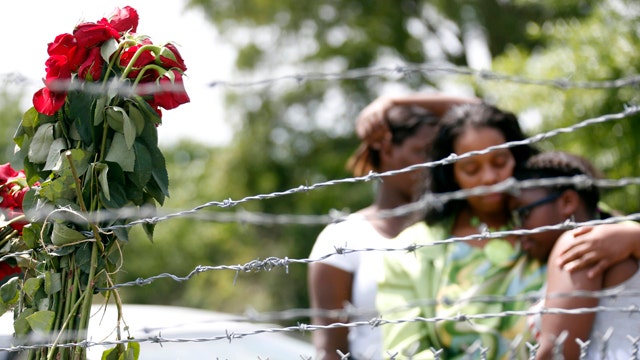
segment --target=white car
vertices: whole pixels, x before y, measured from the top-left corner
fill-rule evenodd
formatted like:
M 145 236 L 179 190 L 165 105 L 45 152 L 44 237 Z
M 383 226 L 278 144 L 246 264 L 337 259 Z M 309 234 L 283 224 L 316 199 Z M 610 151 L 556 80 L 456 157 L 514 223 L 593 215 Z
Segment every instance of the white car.
M 272 324 L 254 323 L 245 321 L 239 316 L 199 309 L 171 306 L 124 304 L 123 315 L 131 336 L 140 341 L 139 360 L 150 359 L 260 359 L 264 360 L 289 359 L 303 360 L 313 358 L 315 351 L 310 342 L 297 332 L 291 333 L 277 330 L 283 328 Z M 88 341 L 98 343 L 115 340 L 116 308 L 110 304 L 106 309 L 95 303 L 89 328 Z M 11 336 L 13 332 L 11 311 L 0 317 L 0 347 L 10 347 Z M 97 345 L 88 347 L 87 359 L 100 359 L 104 350 L 114 347 L 114 345 Z M 0 359 L 10 359 L 15 353 L 1 351 Z M 158 343 L 143 340 L 155 337 L 172 341 Z M 127 332 L 121 331 L 122 336 L 126 338 Z M 211 340 L 219 337 L 225 338 L 217 340 Z

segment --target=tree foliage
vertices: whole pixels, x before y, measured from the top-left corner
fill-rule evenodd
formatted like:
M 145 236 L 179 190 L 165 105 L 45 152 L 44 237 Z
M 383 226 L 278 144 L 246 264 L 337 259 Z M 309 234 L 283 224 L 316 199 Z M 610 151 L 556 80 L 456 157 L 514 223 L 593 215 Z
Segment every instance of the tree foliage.
M 13 136 L 20 121 L 23 112 L 20 107 L 20 101 L 23 95 L 23 88 L 14 84 L 3 84 L 6 86 L 0 86 L 0 154 L 4 160 L 4 162 L 12 161 L 15 144 L 13 141 Z
M 556 19 L 528 25 L 527 35 L 545 44 L 544 48 L 529 48 L 522 46 L 511 46 L 494 60 L 495 70 L 506 74 L 515 74 L 532 79 L 559 79 L 578 83 L 591 81 L 626 80 L 637 76 L 640 69 L 640 31 L 636 24 L 640 14 L 640 6 L 630 2 L 603 2 L 593 8 L 588 17 L 580 21 L 576 19 Z M 524 86 L 518 84 L 486 83 L 479 88 L 497 99 L 499 104 L 516 112 L 537 111 L 543 120 L 541 125 L 532 129 L 536 132 L 554 129 L 606 114 L 622 112 L 626 105 L 638 104 L 640 99 L 636 85 L 606 88 L 576 88 L 564 89 L 560 87 Z M 621 120 L 585 128 L 569 134 L 558 136 L 541 144 L 542 148 L 567 150 L 587 157 L 611 179 L 640 174 L 640 164 L 636 160 L 640 151 L 640 143 L 636 135 L 640 129 L 639 116 L 635 115 Z M 625 212 L 637 212 L 637 202 L 628 199 L 640 199 L 640 190 L 636 187 L 625 187 L 606 192 L 606 202 Z

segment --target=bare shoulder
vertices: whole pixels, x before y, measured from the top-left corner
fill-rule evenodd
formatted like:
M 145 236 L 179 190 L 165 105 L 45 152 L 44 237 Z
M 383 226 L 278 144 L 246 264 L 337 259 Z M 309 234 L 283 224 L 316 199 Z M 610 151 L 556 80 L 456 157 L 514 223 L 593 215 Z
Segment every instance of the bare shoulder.
M 573 246 L 575 242 L 575 238 L 572 231 L 566 231 L 560 235 L 557 240 L 553 247 L 553 249 L 550 255 L 549 262 L 551 263 L 554 259 L 559 257 L 565 250 L 569 249 Z

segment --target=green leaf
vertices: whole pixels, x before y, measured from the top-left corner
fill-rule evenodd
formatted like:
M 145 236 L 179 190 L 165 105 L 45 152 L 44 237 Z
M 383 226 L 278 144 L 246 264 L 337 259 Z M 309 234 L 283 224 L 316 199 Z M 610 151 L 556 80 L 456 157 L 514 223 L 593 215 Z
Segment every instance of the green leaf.
M 29 161 L 37 164 L 44 163 L 47 159 L 50 147 L 54 140 L 53 133 L 54 124 L 42 124 L 37 130 L 30 145 L 28 153 L 28 157 Z
M 85 144 L 89 145 L 93 144 L 94 140 L 93 139 L 93 135 L 94 127 L 91 122 L 88 122 L 77 120 L 72 123 L 72 128 L 71 132 L 73 137 L 78 137 Z M 77 136 L 75 135 L 77 132 Z
M 0 315 L 5 313 L 10 310 L 13 306 L 9 304 L 6 304 L 0 301 Z
M 74 141 L 82 141 L 83 139 L 78 130 L 76 126 L 75 127 L 76 122 L 74 122 L 69 128 L 69 138 Z
M 44 287 L 45 293 L 49 295 L 55 294 L 62 289 L 61 277 L 60 273 L 48 271 L 49 272 L 45 272 Z
M 35 313 L 26 317 L 26 319 L 30 326 L 32 330 L 45 334 L 49 333 L 52 329 L 53 324 L 55 317 L 55 312 L 48 310 L 43 310 Z
M 133 204 L 137 206 L 143 205 L 144 197 L 144 188 L 139 188 L 129 179 L 128 175 L 123 188 L 125 191 L 125 195 L 128 200 Z M 127 175 L 132 173 L 126 173 Z
M 169 184 L 168 174 L 165 167 L 160 167 L 162 168 L 155 168 L 152 172 L 153 178 L 155 181 L 158 187 L 162 192 L 165 196 L 169 197 L 169 190 L 168 192 Z
M 96 169 L 98 172 L 98 179 L 103 196 L 108 200 L 111 200 L 110 192 L 108 176 L 108 172 L 109 168 L 107 164 L 101 163 L 95 165 Z
M 134 166 L 134 171 L 129 174 L 129 178 L 133 181 L 136 186 L 141 189 L 146 185 L 152 175 L 153 165 L 152 159 L 150 154 L 145 145 L 137 141 L 134 144 L 134 148 L 135 156 L 136 160 Z
M 36 277 L 34 278 L 30 278 L 26 280 L 23 284 L 23 290 L 25 294 L 29 297 L 33 298 L 42 285 L 43 281 L 44 280 L 40 277 Z
M 63 246 L 49 251 L 49 254 L 53 256 L 61 257 L 72 253 L 76 251 L 76 247 L 74 246 Z M 64 262 L 62 260 L 59 267 L 62 268 L 68 268 L 68 266 L 62 263 Z
M 137 105 L 137 107 L 143 114 L 145 120 L 157 125 L 161 123 L 161 119 L 157 112 L 153 109 L 145 99 L 140 96 L 135 96 L 133 99 Z
M 95 95 L 90 92 L 76 90 L 78 91 L 69 91 L 67 95 L 68 99 L 67 103 L 69 104 L 69 118 L 76 122 L 79 130 L 84 127 L 90 129 L 93 124 L 94 106 L 98 95 Z
M 136 360 L 139 358 L 140 348 L 140 344 L 137 342 L 129 342 L 127 346 L 127 349 L 123 355 L 124 355 L 123 359 L 128 360 Z
M 117 344 L 114 348 L 108 349 L 104 351 L 101 357 L 102 360 L 136 360 L 139 358 L 140 348 L 140 344 L 137 342 L 129 342 L 125 348 L 124 344 Z
M 136 136 L 137 133 L 136 126 L 127 114 L 125 112 L 124 117 L 123 131 L 125 139 L 125 143 L 127 147 L 127 149 L 131 149 L 134 143 Z
M 130 228 L 124 227 L 122 227 L 118 228 L 112 229 L 116 237 L 120 240 L 126 243 L 127 242 L 129 241 L 129 232 Z M 118 221 L 113 225 L 118 225 L 123 224 L 126 222 L 122 222 Z
M 147 145 L 148 149 L 155 147 L 156 149 L 158 146 L 158 141 L 157 126 L 145 126 L 139 138 Z M 144 111 L 145 119 L 149 120 L 148 112 Z M 148 103 L 146 106 L 149 107 Z
M 31 308 L 25 308 L 17 317 L 14 321 L 13 326 L 14 324 L 14 329 L 15 333 L 18 337 L 27 335 L 31 329 L 29 322 L 25 319 L 35 313 L 35 309 Z
M 155 126 L 146 126 L 140 139 L 145 145 L 151 157 L 152 177 L 146 186 L 160 204 L 162 204 L 165 196 L 169 196 L 169 181 L 165 159 L 157 144 L 157 130 Z M 162 195 L 158 196 L 157 191 L 159 191 Z
M 154 178 L 151 178 L 145 187 L 145 191 L 151 196 L 161 205 L 163 205 L 165 199 L 165 195 L 164 193 L 157 183 Z
M 15 132 L 13 138 L 14 143 L 20 148 L 22 147 L 24 140 L 27 136 L 22 125 L 22 123 L 20 123 Z
M 10 304 L 15 303 L 18 299 L 18 291 L 19 277 L 13 277 L 0 287 L 0 298 L 4 304 Z
M 124 188 L 125 184 L 125 175 L 119 164 L 111 162 L 107 163 L 109 171 L 106 176 L 106 180 L 109 185 L 109 199 L 106 198 L 104 191 L 99 192 L 104 206 L 112 209 L 121 208 L 129 204 Z
M 116 52 L 118 48 L 118 44 L 115 39 L 111 38 L 103 43 L 100 50 L 101 56 L 105 62 L 109 62 L 112 54 Z
M 75 259 L 75 263 L 78 268 L 85 273 L 89 274 L 91 267 L 91 260 L 92 244 L 88 243 L 84 243 L 77 248 Z
M 129 105 L 129 116 L 136 128 L 136 132 L 137 136 L 140 136 L 143 132 L 145 125 L 145 119 L 142 113 L 135 105 L 135 103 L 133 103 Z
M 28 152 L 32 137 L 28 136 L 24 133 L 23 129 L 20 125 L 14 135 L 14 143 L 16 144 L 16 148 L 14 151 L 14 158 L 17 160 L 13 161 L 17 163 L 20 162 L 24 162 L 27 157 Z
M 147 194 L 143 207 L 145 208 L 145 213 L 144 211 L 146 217 L 150 217 L 149 213 L 153 210 L 152 214 L 155 216 L 156 212 L 156 205 L 154 201 L 154 198 Z M 152 223 L 143 222 L 142 227 L 149 241 L 153 242 L 153 237 L 156 224 Z
M 36 232 L 34 223 L 30 223 L 24 226 L 22 234 L 22 238 L 26 246 L 30 249 L 34 249 L 39 239 L 39 230 L 42 228 L 38 226 L 38 230 Z M 29 194 L 29 192 L 26 193 Z M 26 199 L 26 194 L 25 197 Z
M 79 148 L 69 150 L 72 161 L 78 175 L 79 177 L 87 171 L 89 167 L 89 163 L 94 154 L 92 151 Z M 64 161 L 62 168 L 70 171 L 70 165 L 68 161 Z
M 119 356 L 124 353 L 125 349 L 125 348 L 124 344 L 118 344 L 114 347 L 106 350 L 102 353 L 101 360 L 117 360 L 121 357 Z
M 101 124 L 104 120 L 104 118 L 106 106 L 108 99 L 106 96 L 102 96 L 98 98 L 96 102 L 96 106 L 94 112 L 94 118 L 93 125 L 96 126 Z
M 65 223 L 61 223 L 55 222 L 53 225 L 53 232 L 51 238 L 52 243 L 57 246 L 61 246 L 87 239 L 84 235 L 78 231 L 67 227 Z
M 129 172 L 134 171 L 135 159 L 135 151 L 131 148 L 127 147 L 126 144 L 125 137 L 120 133 L 115 133 L 111 144 L 105 158 L 106 161 L 118 163 L 123 170 Z
M 67 146 L 66 141 L 62 138 L 57 138 L 52 143 L 48 153 L 46 162 L 42 170 L 48 170 L 55 171 L 59 170 L 62 161 L 61 158 L 61 152 L 66 150 Z
M 19 152 L 15 154 L 16 158 L 22 159 L 22 162 L 27 180 L 27 183 L 31 186 L 46 176 L 41 174 L 40 171 L 39 166 L 28 160 L 28 153 L 30 146 L 31 138 L 26 139 L 28 144 L 21 148 Z
M 39 195 L 47 199 L 52 202 L 57 203 L 61 200 L 72 200 L 76 198 L 75 185 L 75 181 L 72 174 L 65 172 L 59 177 L 53 180 L 43 182 L 39 191 Z
M 40 310 L 48 310 L 49 308 L 50 302 L 50 298 L 47 296 L 39 296 L 41 297 L 37 297 L 37 309 Z
M 124 119 L 127 115 L 123 108 L 116 106 L 110 106 L 106 108 L 105 113 L 107 122 L 111 128 L 120 133 L 124 132 L 123 127 Z
M 21 126 L 25 131 L 25 132 L 31 136 L 33 136 L 35 130 L 38 125 L 39 114 L 35 108 L 36 107 L 32 107 L 23 114 L 22 119 Z

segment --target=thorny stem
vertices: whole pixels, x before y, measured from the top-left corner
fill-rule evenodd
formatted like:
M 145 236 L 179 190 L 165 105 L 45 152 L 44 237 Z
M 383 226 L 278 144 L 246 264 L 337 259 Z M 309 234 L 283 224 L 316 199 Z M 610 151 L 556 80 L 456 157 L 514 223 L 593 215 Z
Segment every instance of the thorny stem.
M 91 255 L 91 260 L 87 282 L 86 286 L 79 299 L 75 303 L 71 313 L 69 315 L 75 314 L 79 305 L 81 304 L 81 310 L 79 322 L 77 328 L 85 331 L 88 327 L 92 302 L 93 288 L 95 280 L 95 276 L 98 260 L 98 251 L 103 252 L 104 248 L 96 223 L 90 223 L 94 233 L 94 240 L 92 244 Z M 77 198 L 82 211 L 86 212 L 87 209 L 82 196 L 81 185 L 80 180 L 72 160 L 71 152 L 67 151 L 65 155 L 69 163 L 75 181 Z M 76 351 L 74 357 L 81 357 L 83 352 L 80 348 L 80 352 Z M 80 284 L 75 281 L 74 282 L 78 290 Z M 50 355 L 54 354 L 51 351 Z M 80 342 L 82 339 L 78 339 Z
M 112 57 L 109 62 L 106 72 L 107 75 L 104 78 L 103 82 L 103 86 L 104 86 L 109 78 L 108 74 L 114 66 L 116 61 L 119 57 L 120 56 L 113 56 L 112 54 Z M 123 41 L 118 44 L 118 49 L 113 53 L 115 54 L 120 53 L 126 44 L 135 44 L 135 40 L 126 40 L 124 41 Z
M 159 48 L 157 45 L 147 44 L 142 46 L 136 51 L 136 52 L 132 58 L 127 65 L 127 66 L 122 73 L 121 77 L 121 81 L 127 78 L 127 76 L 132 69 L 135 63 L 142 53 L 146 51 L 151 51 L 156 50 L 154 51 L 159 52 Z
M 66 318 L 56 338 L 51 347 L 52 351 L 49 352 L 47 359 L 52 360 L 55 354 L 55 348 L 59 341 L 61 336 L 64 332 L 64 330 L 68 324 L 75 315 L 79 306 L 83 303 L 83 296 L 77 300 L 66 315 Z M 85 289 L 85 293 L 90 290 L 89 288 Z M 83 313 L 81 319 L 86 315 Z M 83 312 L 84 312 L 84 305 L 83 307 Z
M 67 151 L 65 154 L 69 162 L 72 173 L 74 178 L 77 198 L 82 211 L 86 213 L 87 209 L 82 195 L 80 179 L 79 178 L 72 160 L 72 156 L 70 151 Z M 100 251 L 104 251 L 104 247 L 101 241 L 101 239 L 99 234 L 99 230 L 95 223 L 90 223 L 94 234 L 95 242 L 99 244 Z

